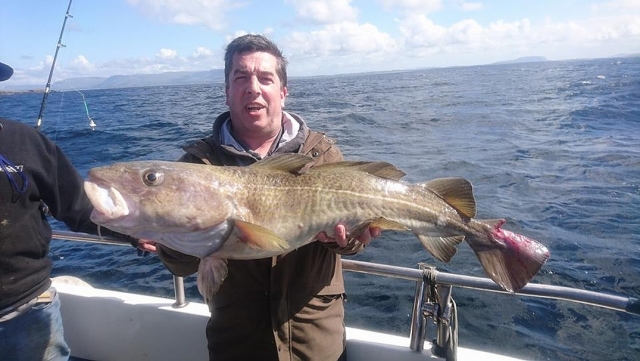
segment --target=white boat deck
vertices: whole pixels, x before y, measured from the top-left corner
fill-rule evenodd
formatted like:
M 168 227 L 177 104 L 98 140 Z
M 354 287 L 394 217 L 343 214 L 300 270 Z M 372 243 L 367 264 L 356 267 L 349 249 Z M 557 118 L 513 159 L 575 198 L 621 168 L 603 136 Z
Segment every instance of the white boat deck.
M 207 360 L 208 356 L 206 347 L 205 328 L 209 315 L 208 306 L 194 301 L 182 308 L 172 308 L 174 300 L 136 294 L 105 290 L 94 288 L 78 279 L 71 277 L 56 277 L 54 281 L 54 286 L 60 294 L 62 301 L 62 312 L 66 338 L 74 357 L 90 360 L 108 361 L 175 360 Z M 438 359 L 429 352 L 431 345 L 425 342 L 424 353 L 411 352 L 409 338 L 347 327 L 347 357 L 349 361 L 394 360 L 413 360 Z M 470 349 L 458 348 L 458 360 L 472 360 L 513 361 L 518 359 Z

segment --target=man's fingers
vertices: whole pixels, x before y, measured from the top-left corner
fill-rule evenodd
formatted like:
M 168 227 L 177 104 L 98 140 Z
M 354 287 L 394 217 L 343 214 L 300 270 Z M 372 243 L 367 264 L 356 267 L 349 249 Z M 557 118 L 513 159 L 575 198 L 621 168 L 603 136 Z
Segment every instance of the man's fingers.
M 326 233 L 325 232 L 321 232 L 316 235 L 316 239 L 321 242 L 326 243 L 330 241 L 330 240 Z
M 143 239 L 139 239 L 141 240 L 138 240 L 137 248 L 140 250 L 155 253 L 157 252 L 156 242 L 154 241 L 147 240 Z

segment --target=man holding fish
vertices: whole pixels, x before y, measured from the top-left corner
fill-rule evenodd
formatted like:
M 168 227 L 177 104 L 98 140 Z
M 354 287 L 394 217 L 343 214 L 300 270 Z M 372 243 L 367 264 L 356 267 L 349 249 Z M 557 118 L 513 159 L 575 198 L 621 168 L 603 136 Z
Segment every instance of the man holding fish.
M 204 294 L 212 313 L 206 332 L 211 360 L 270 360 L 311 359 L 338 360 L 345 349 L 344 306 L 345 291 L 339 254 L 354 254 L 381 232 L 378 228 L 367 230 L 357 239 L 347 239 L 347 231 L 343 225 L 336 225 L 334 238 L 329 238 L 324 232 L 317 236 L 323 242 L 312 242 L 289 253 L 272 257 L 252 260 L 227 260 L 228 274 L 216 294 L 211 296 Z M 341 161 L 343 157 L 333 140 L 320 133 L 311 131 L 301 117 L 283 110 L 287 94 L 287 62 L 276 45 L 262 35 L 247 35 L 236 38 L 227 46 L 225 57 L 226 102 L 230 111 L 219 116 L 214 123 L 212 136 L 187 145 L 180 161 L 215 165 L 246 166 L 273 155 L 289 153 L 307 154 L 314 159 L 313 164 Z M 180 277 L 195 273 L 199 266 L 199 258 L 183 254 L 158 244 L 157 253 L 170 271 Z M 155 250 L 152 244 L 141 242 L 140 249 Z

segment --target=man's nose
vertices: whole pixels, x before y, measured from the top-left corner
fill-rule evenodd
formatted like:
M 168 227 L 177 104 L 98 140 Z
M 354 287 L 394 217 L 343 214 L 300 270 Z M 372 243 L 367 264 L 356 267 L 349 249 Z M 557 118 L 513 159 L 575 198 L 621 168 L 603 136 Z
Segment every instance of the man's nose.
M 247 88 L 247 92 L 251 94 L 260 94 L 261 90 L 260 89 L 260 83 L 257 77 L 253 76 L 249 78 L 249 83 Z

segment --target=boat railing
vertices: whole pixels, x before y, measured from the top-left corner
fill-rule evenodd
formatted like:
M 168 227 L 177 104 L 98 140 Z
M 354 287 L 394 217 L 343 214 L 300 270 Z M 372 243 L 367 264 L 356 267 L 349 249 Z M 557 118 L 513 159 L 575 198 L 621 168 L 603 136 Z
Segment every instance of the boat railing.
M 416 282 L 416 288 L 412 313 L 410 332 L 410 349 L 420 353 L 423 349 L 428 321 L 436 323 L 436 334 L 431 351 L 437 356 L 444 357 L 448 355 L 447 359 L 454 359 L 457 347 L 457 317 L 455 304 L 451 296 L 452 287 L 459 287 L 499 293 L 510 293 L 503 290 L 490 279 L 441 272 L 425 264 L 419 264 L 417 269 L 374 263 L 343 259 L 342 263 L 343 269 L 348 271 L 408 280 Z M 567 301 L 590 305 L 633 314 L 640 315 L 640 302 L 637 298 L 614 295 L 560 286 L 530 283 L 516 293 L 518 295 Z M 53 231 L 53 239 L 78 241 L 114 245 L 130 245 L 109 237 L 100 237 L 95 235 L 65 231 Z M 187 305 L 184 288 L 184 280 L 180 277 L 174 276 L 175 302 L 173 306 L 178 308 Z

